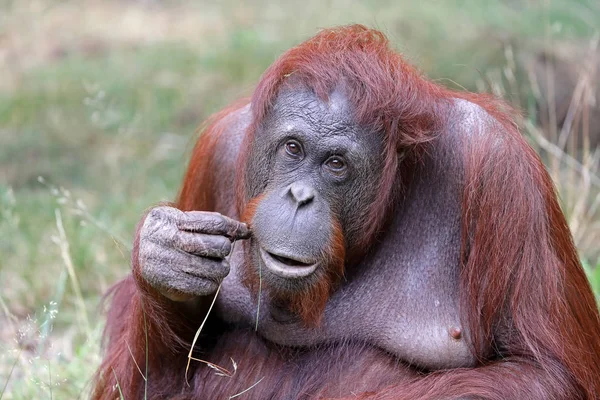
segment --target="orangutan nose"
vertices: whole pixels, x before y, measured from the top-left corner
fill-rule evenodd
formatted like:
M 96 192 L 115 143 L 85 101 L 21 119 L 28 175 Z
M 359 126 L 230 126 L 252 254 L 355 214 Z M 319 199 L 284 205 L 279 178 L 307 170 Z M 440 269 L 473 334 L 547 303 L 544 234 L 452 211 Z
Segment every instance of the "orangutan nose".
M 303 206 L 311 203 L 315 196 L 315 190 L 310 186 L 300 182 L 296 182 L 289 186 L 289 192 L 291 197 L 299 206 Z

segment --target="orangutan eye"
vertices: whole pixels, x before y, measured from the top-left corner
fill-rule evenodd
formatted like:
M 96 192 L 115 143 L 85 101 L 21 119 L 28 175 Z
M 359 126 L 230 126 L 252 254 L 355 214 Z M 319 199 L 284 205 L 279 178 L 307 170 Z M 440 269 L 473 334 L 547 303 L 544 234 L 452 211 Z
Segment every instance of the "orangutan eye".
M 346 168 L 346 164 L 344 160 L 344 159 L 339 156 L 332 156 L 325 161 L 325 165 L 329 170 L 335 174 L 340 174 L 344 172 Z
M 301 157 L 303 152 L 301 146 L 297 141 L 293 140 L 290 140 L 285 143 L 285 150 L 287 154 L 293 157 Z

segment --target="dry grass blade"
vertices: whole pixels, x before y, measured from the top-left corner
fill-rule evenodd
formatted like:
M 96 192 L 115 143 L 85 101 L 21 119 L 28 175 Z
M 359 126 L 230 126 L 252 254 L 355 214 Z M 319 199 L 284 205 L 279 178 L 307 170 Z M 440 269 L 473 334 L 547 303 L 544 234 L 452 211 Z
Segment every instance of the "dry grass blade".
M 140 374 L 144 380 L 144 381 L 148 381 L 147 380 L 145 376 L 142 372 L 137 362 L 134 357 L 130 347 L 128 343 L 127 342 L 127 347 L 131 357 L 134 363 Z
M 558 141 L 558 147 L 564 151 L 568 137 L 572 134 L 574 122 L 577 116 L 583 112 L 585 107 L 589 104 L 596 70 L 595 57 L 588 57 L 585 63 L 572 95 L 565 120 L 562 127 Z M 596 37 L 590 44 L 589 50 L 590 54 L 595 54 L 598 47 L 598 40 Z M 584 118 L 584 122 L 588 119 Z
M 581 174 L 589 174 L 590 183 L 600 188 L 600 177 L 594 174 L 576 159 L 563 151 L 558 147 L 545 138 L 538 128 L 528 121 L 526 121 L 525 124 L 532 137 L 540 147 L 549 153 L 554 157 L 558 158 L 562 161 L 569 167 Z
M 0 295 L 0 307 L 5 315 L 9 324 L 10 324 L 11 330 L 11 331 L 15 331 L 15 324 L 18 323 L 18 319 L 9 309 L 9 308 L 1 294 Z
M 77 304 L 78 313 L 88 337 L 91 337 L 91 330 L 83 297 L 74 267 L 70 253 L 69 244 L 64 227 L 61 213 L 59 209 L 55 209 L 55 213 L 56 225 L 59 235 L 55 243 L 59 246 L 61 255 L 67 269 L 70 279 L 72 288 L 75 294 Z
M 115 371 L 114 368 L 112 370 L 115 378 L 116 384 L 116 386 L 119 392 L 119 398 L 120 400 L 124 400 L 124 396 L 123 394 Z
M 257 299 L 257 310 L 256 314 L 255 331 L 259 330 L 258 329 L 259 320 L 260 306 L 261 301 L 262 285 L 262 273 L 261 264 L 260 262 L 258 266 L 259 272 L 259 287 Z
M 200 361 L 205 363 L 211 367 L 220 371 L 227 371 L 223 373 L 227 376 L 232 376 L 233 374 L 226 369 L 215 364 L 202 360 L 197 359 L 192 357 L 193 350 L 201 332 L 213 308 L 221 288 L 222 282 L 218 287 L 215 293 L 214 297 L 208 310 L 202 322 L 193 339 L 188 355 L 188 359 L 185 372 L 185 381 L 189 388 L 188 373 L 190 364 L 192 360 Z M 231 259 L 231 255 L 235 252 L 236 242 L 234 242 L 231 251 L 228 261 L 232 260 Z M 237 365 L 233 359 L 232 360 L 234 367 L 234 374 L 237 369 Z
M 20 348 L 18 353 L 13 363 L 12 364 L 7 377 L 4 385 L 1 392 L 0 393 L 0 400 L 2 399 L 5 392 L 7 388 L 11 378 L 14 370 L 20 358 L 22 352 L 22 348 Z
M 251 386 L 246 389 L 243 391 L 229 397 L 229 400 L 230 400 L 243 394 L 254 388 L 256 386 L 265 378 L 263 377 Z
M 188 355 L 188 359 L 185 371 L 185 381 L 189 388 L 188 373 L 190 364 L 192 359 L 193 359 L 192 355 L 194 347 L 201 332 L 208 318 L 215 303 L 221 288 L 221 283 L 218 287 L 210 306 L 202 322 L 193 339 Z
M 193 357 L 190 357 L 191 360 L 197 361 L 205 364 L 212 369 L 213 369 L 219 372 L 215 373 L 219 376 L 232 377 L 234 374 L 236 369 L 232 372 L 223 367 L 208 361 Z

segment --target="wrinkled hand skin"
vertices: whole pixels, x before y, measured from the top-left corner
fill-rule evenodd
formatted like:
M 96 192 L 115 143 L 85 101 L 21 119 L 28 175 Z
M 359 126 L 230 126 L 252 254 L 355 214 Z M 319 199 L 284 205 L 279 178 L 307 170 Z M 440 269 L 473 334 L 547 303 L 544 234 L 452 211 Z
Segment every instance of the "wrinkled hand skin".
M 230 271 L 229 262 L 225 259 L 231 251 L 233 241 L 249 238 L 250 232 L 246 224 L 213 212 L 192 211 L 184 212 L 172 207 L 162 206 L 151 209 L 141 227 L 138 258 L 142 276 L 150 285 L 166 297 L 174 301 L 186 301 L 196 297 L 214 294 L 220 284 Z

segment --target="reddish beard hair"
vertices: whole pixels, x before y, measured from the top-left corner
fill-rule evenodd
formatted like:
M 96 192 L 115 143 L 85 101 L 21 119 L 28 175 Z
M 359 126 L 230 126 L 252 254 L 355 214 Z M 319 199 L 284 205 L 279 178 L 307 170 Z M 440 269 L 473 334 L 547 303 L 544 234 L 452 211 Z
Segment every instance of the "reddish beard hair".
M 286 305 L 289 310 L 300 317 L 304 324 L 308 326 L 319 326 L 328 300 L 330 296 L 341 280 L 344 274 L 344 268 L 346 253 L 345 241 L 341 225 L 337 218 L 333 217 L 331 222 L 332 226 L 331 238 L 327 247 L 323 249 L 320 261 L 320 265 L 315 273 L 317 276 L 310 285 L 296 292 L 282 292 L 272 288 L 264 281 L 261 283 L 258 268 L 252 268 L 253 260 L 249 243 L 244 244 L 245 263 L 242 268 L 242 281 L 257 299 L 259 288 L 267 292 L 277 303 Z M 252 222 L 258 206 L 265 195 L 259 195 L 249 201 L 242 214 L 242 219 L 252 230 Z

